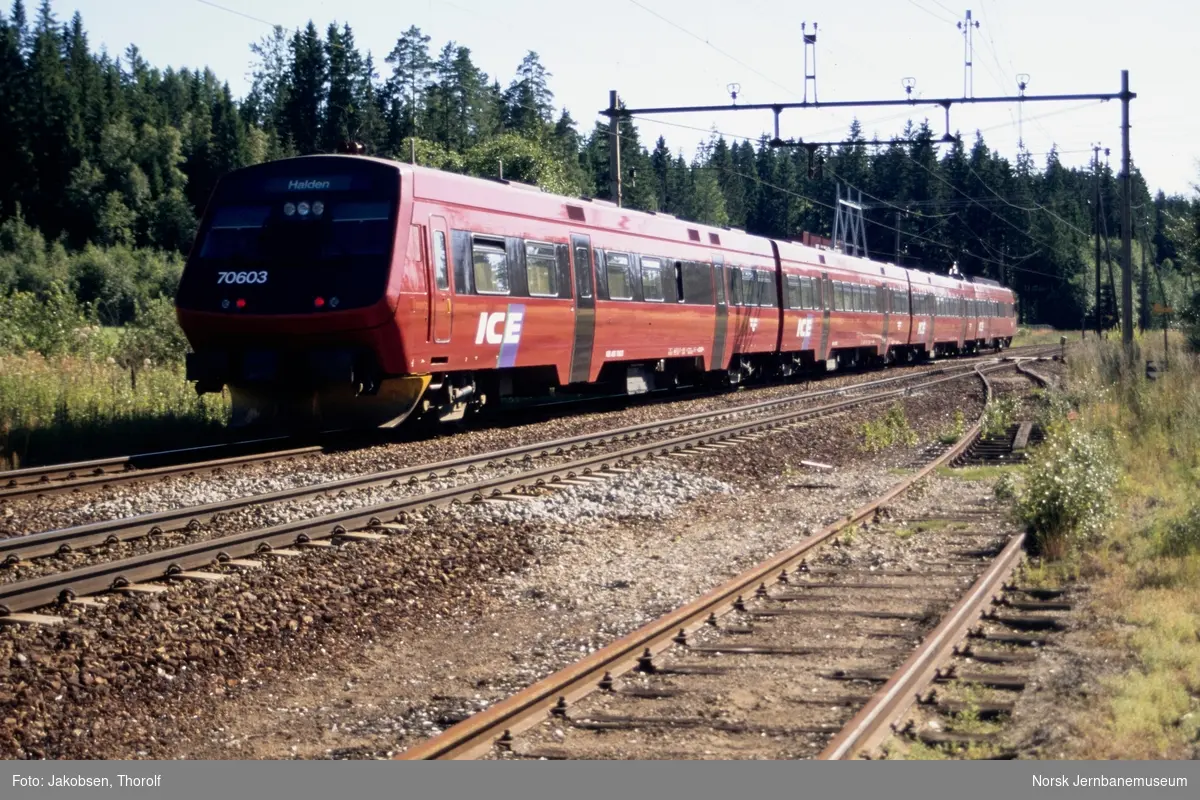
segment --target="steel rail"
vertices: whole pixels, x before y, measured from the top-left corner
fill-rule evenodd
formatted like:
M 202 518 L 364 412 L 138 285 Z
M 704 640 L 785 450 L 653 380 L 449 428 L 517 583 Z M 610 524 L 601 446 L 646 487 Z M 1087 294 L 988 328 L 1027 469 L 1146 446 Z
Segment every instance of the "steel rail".
M 375 527 L 407 510 L 438 507 L 501 497 L 519 486 L 549 485 L 581 475 L 609 471 L 624 465 L 637 464 L 656 455 L 664 455 L 829 414 L 978 374 L 988 386 L 982 365 L 977 365 L 972 372 L 936 378 L 917 385 L 843 400 L 816 407 L 796 409 L 778 415 L 683 435 L 666 441 L 650 443 L 524 473 L 503 476 L 467 485 L 265 528 L 245 531 L 117 560 L 89 565 L 81 568 L 0 585 L 0 615 L 26 611 L 59 601 L 119 588 L 142 581 L 166 578 L 189 570 L 271 550 L 339 536 L 355 529 Z M 989 365 L 988 371 L 1007 368 L 1008 364 Z M 964 441 L 975 435 L 978 425 Z
M 1017 370 L 1024 375 L 1037 383 L 1043 387 L 1050 387 L 1050 380 L 1045 376 L 1026 367 L 1023 362 L 1017 361 L 1015 364 Z
M 127 470 L 119 472 L 94 474 L 89 476 L 63 479 L 56 482 L 33 482 L 15 485 L 10 488 L 0 488 L 0 500 L 31 496 L 43 496 L 80 491 L 94 487 L 145 481 L 160 477 L 187 477 L 202 473 L 219 471 L 231 467 L 238 467 L 265 461 L 286 461 L 300 456 L 323 452 L 325 448 L 319 445 L 313 445 L 281 451 L 272 451 L 180 465 Z
M 285 441 L 291 437 L 272 437 L 266 438 L 129 455 L 0 471 L 0 491 L 26 486 L 41 486 L 44 490 L 50 481 L 81 480 L 85 478 L 120 475 L 125 472 L 146 472 L 137 467 L 138 462 L 154 462 L 191 454 L 227 451 L 245 447 L 260 446 L 267 443 Z M 195 462 L 195 465 L 238 460 L 236 456 L 227 456 L 207 462 Z M 259 454 L 251 453 L 242 457 L 249 458 Z
M 819 756 L 818 760 L 844 760 L 868 756 L 892 734 L 892 725 L 902 717 L 936 676 L 940 665 L 954 654 L 954 648 L 969 632 L 971 627 L 996 596 L 1003 591 L 1005 583 L 1022 559 L 1025 534 L 1018 534 L 1010 539 L 1005 547 L 967 592 L 884 685 L 826 746 Z
M 423 479 L 434 479 L 497 464 L 562 454 L 611 442 L 696 424 L 735 417 L 823 397 L 868 389 L 901 381 L 925 379 L 957 370 L 957 364 L 913 375 L 894 376 L 848 387 L 825 389 L 718 410 L 691 414 L 667 420 L 643 423 L 593 434 L 586 434 L 437 462 L 348 477 L 337 480 L 177 509 L 0 539 L 0 564 L 12 565 L 22 561 L 104 544 L 110 544 L 186 528 L 195 529 L 221 514 L 247 507 L 309 498 L 347 490 L 358 490 L 405 480 L 411 484 Z
M 982 429 L 980 420 L 954 446 L 917 472 L 895 485 L 884 494 L 779 554 L 704 594 L 700 597 L 597 651 L 586 658 L 538 682 L 452 727 L 440 735 L 410 748 L 395 758 L 402 760 L 452 759 L 476 758 L 488 752 L 497 742 L 547 719 L 553 706 L 572 703 L 596 690 L 606 676 L 610 679 L 633 669 L 645 653 L 655 654 L 670 647 L 680 632 L 687 634 L 705 625 L 711 616 L 720 616 L 731 610 L 742 596 L 775 579 L 786 569 L 793 568 L 816 548 L 846 528 L 866 518 L 943 464 L 948 463 L 967 448 Z M 982 367 L 978 365 L 974 371 L 983 381 L 989 400 L 991 395 L 990 384 Z
M 284 441 L 291 437 L 270 438 L 157 452 L 19 469 L 0 472 L 0 500 L 74 492 L 115 484 L 137 482 L 153 478 L 195 474 L 254 463 L 292 458 L 302 455 L 324 452 L 328 447 L 318 445 L 224 457 L 205 461 L 177 463 L 139 469 L 138 463 L 168 460 L 179 456 L 209 451 L 228 451 L 269 442 Z M 866 382 L 858 386 L 877 385 L 882 382 L 910 379 L 917 376 L 907 375 L 882 379 L 878 382 Z M 808 396 L 816 396 L 854 389 L 854 386 L 841 389 L 817 390 Z M 550 408 L 565 403 L 549 403 L 534 407 Z M 954 368 L 953 364 L 939 369 Z M 933 371 L 920 374 L 938 374 Z M 990 357 L 1005 358 L 998 354 Z

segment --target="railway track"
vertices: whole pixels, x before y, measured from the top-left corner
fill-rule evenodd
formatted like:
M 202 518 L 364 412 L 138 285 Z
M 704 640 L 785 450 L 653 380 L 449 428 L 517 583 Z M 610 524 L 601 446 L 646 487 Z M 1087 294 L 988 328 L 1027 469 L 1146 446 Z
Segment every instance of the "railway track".
M 703 425 L 771 411 L 831 396 L 856 396 L 877 388 L 944 375 L 970 374 L 970 368 L 955 366 L 930 372 L 881 379 L 849 387 L 815 391 L 708 412 L 701 412 L 659 422 L 645 423 L 593 434 L 587 434 L 438 462 L 417 465 L 243 497 L 231 498 L 213 503 L 41 532 L 0 540 L 0 564 L 10 566 L 28 560 L 185 529 L 194 530 L 222 515 L 242 508 L 302 500 L 334 493 L 451 477 L 501 465 L 530 462 L 552 456 L 561 456 L 610 444 L 663 434 L 678 429 Z M 879 400 L 898 395 L 893 392 L 879 395 Z
M 939 556 L 908 570 L 879 569 L 860 557 L 813 568 L 823 550 L 842 544 L 844 532 L 873 519 L 915 484 L 967 451 L 981 430 L 978 422 L 959 442 L 883 495 L 790 548 L 653 622 L 397 756 L 406 760 L 484 758 L 688 758 L 697 756 L 843 759 L 870 756 L 895 732 L 893 726 L 918 702 L 952 714 L 968 705 L 952 699 L 921 696 L 931 684 L 957 681 L 1001 691 L 1024 686 L 1021 679 L 985 668 L 977 672 L 939 673 L 963 641 L 973 634 L 972 664 L 1011 666 L 1025 659 L 1003 648 L 1032 644 L 1031 637 L 975 628 L 986 614 L 992 627 L 1041 625 L 1037 618 L 987 613 L 1022 559 L 1023 534 L 1005 532 L 1004 516 L 969 507 L 925 523 L 927 543 Z M 989 712 L 1012 705 L 992 702 L 973 707 Z M 834 694 L 835 685 L 860 689 L 859 694 Z M 979 374 L 992 395 L 984 369 Z
M 241 442 L 27 468 L 0 472 L 0 501 L 90 491 L 113 485 L 217 473 L 254 464 L 291 460 L 328 451 L 333 446 L 344 448 L 354 444 L 345 442 L 344 435 L 337 445 L 311 444 L 274 450 L 261 448 L 286 442 L 300 444 L 294 437 L 279 437 Z M 857 388 L 878 385 L 891 381 L 912 379 L 930 371 L 865 382 L 856 386 L 803 393 L 807 397 L 817 397 Z M 1027 357 L 1037 354 L 1057 352 L 1056 348 L 1036 346 L 1008 351 L 1010 358 Z M 959 366 L 968 367 L 972 363 L 992 356 L 981 356 L 932 370 L 933 374 Z M 557 408 L 565 403 L 546 404 L 544 408 Z M 377 439 L 367 437 L 365 441 L 377 443 Z M 196 461 L 196 456 L 213 456 Z M 361 440 L 364 434 L 353 434 Z M 675 395 L 672 399 L 687 399 Z
M 816 406 L 806 406 L 636 445 L 616 451 L 587 456 L 586 445 L 635 437 L 744 413 L 748 407 L 694 415 L 669 421 L 522 448 L 347 480 L 388 484 L 424 476 L 471 470 L 503 458 L 520 461 L 538 454 L 568 452 L 571 445 L 585 452 L 584 457 L 514 474 L 507 474 L 374 505 L 255 530 L 249 530 L 48 575 L 0 584 L 0 614 L 11 616 L 61 601 L 78 599 L 109 590 L 138 591 L 146 581 L 165 579 L 220 580 L 220 573 L 203 571 L 215 564 L 239 566 L 262 565 L 243 560 L 255 554 L 293 555 L 296 547 L 329 546 L 329 540 L 372 539 L 402 527 L 402 516 L 406 511 L 469 502 L 520 502 L 526 487 L 558 488 L 618 475 L 654 457 L 741 444 L 768 434 L 771 430 L 938 385 L 1011 365 L 1001 362 L 926 379 L 915 385 L 863 394 Z M 0 554 L 8 563 L 101 543 L 154 534 L 171 526 L 188 527 L 228 509 L 208 506 L 1 540 Z M 797 397 L 752 404 L 760 412 L 794 404 Z M 348 485 L 343 481 L 302 490 L 324 493 L 343 489 Z M 267 495 L 236 500 L 241 505 L 263 503 Z M 822 394 L 849 392 L 839 388 Z

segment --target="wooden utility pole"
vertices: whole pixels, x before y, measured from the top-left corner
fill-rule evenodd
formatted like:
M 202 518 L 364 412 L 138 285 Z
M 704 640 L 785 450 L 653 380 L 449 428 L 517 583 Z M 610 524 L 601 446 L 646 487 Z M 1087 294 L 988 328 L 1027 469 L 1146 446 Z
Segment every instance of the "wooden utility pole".
M 1098 156 L 1101 149 L 1099 145 L 1093 145 L 1094 155 L 1093 165 L 1094 181 L 1094 197 L 1093 201 L 1094 211 L 1095 246 L 1095 325 L 1098 339 L 1102 334 L 1101 299 L 1101 246 L 1100 233 L 1101 229 L 1100 192 L 1100 177 Z
M 1134 336 L 1132 282 L 1131 218 L 1131 176 L 1129 106 L 1132 95 L 1129 90 L 1129 70 L 1123 70 L 1121 98 L 1122 106 L 1122 208 L 1121 213 L 1122 243 L 1122 341 L 1127 348 L 1132 344 Z

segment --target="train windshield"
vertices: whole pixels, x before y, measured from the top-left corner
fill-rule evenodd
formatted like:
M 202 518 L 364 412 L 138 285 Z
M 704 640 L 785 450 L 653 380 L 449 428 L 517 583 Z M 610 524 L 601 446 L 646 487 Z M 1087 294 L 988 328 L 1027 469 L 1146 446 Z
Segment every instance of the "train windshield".
M 242 313 L 298 313 L 364 307 L 382 298 L 395 237 L 399 176 L 395 168 L 373 162 L 333 157 L 296 159 L 252 167 L 226 176 L 218 187 L 181 283 L 179 301 L 181 307 Z

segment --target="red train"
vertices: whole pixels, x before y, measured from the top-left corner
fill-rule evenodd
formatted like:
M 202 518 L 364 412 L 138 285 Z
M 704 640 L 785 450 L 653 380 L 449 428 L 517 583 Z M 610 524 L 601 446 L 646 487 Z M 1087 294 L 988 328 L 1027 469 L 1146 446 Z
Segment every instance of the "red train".
M 813 247 L 616 207 L 610 203 L 551 195 L 524 185 L 473 178 L 374 158 L 324 155 L 288 159 L 241 169 L 222 177 L 210 201 L 182 278 L 177 304 L 178 318 L 195 352 L 188 356 L 187 375 L 201 393 L 231 387 L 236 425 L 280 417 L 328 425 L 396 425 L 415 410 L 450 420 L 499 398 L 618 386 L 630 393 L 701 382 L 739 383 L 757 375 L 788 375 L 805 368 L 889 362 L 1008 346 L 1015 332 L 1015 295 L 992 281 L 955 279 Z

